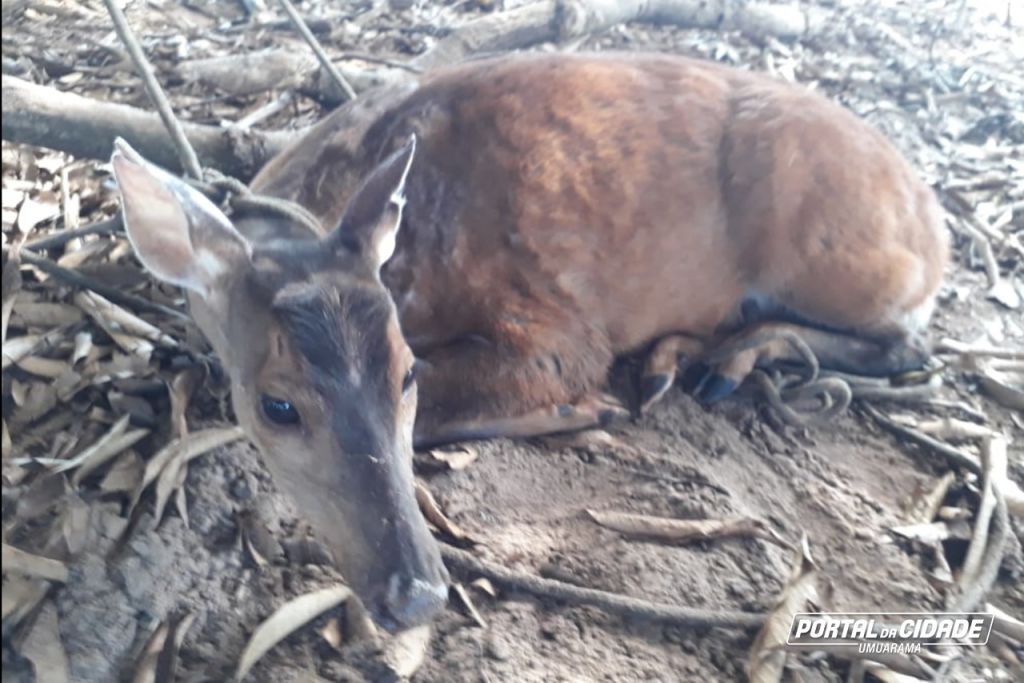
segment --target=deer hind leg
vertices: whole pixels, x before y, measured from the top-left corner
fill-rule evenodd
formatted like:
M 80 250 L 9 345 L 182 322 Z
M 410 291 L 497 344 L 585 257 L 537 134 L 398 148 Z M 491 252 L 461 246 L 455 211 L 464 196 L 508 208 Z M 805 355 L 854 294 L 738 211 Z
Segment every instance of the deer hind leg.
M 502 437 L 522 438 L 603 426 L 616 417 L 628 415 L 628 411 L 614 399 L 600 394 L 599 389 L 605 382 L 612 355 L 606 339 L 595 331 L 570 324 L 554 328 L 520 329 L 516 335 L 506 335 L 504 343 L 494 343 L 479 339 L 458 341 L 425 353 L 419 382 L 420 396 L 414 439 L 415 447 L 421 448 L 459 441 Z
M 682 334 L 674 334 L 659 339 L 653 346 L 646 357 L 640 387 L 640 411 L 643 412 L 663 397 L 668 390 L 674 383 L 681 363 L 692 361 L 701 357 L 705 350 L 705 343 L 697 338 Z
M 710 369 L 695 391 L 697 397 L 708 404 L 718 401 L 732 393 L 755 367 L 763 367 L 782 362 L 806 363 L 806 353 L 801 351 L 801 344 L 790 340 L 795 337 L 812 352 L 821 367 L 848 373 L 881 377 L 923 368 L 930 357 L 927 345 L 913 334 L 887 330 L 876 337 L 861 336 L 824 330 L 810 326 L 781 322 L 764 322 L 752 326 L 727 339 L 703 359 Z

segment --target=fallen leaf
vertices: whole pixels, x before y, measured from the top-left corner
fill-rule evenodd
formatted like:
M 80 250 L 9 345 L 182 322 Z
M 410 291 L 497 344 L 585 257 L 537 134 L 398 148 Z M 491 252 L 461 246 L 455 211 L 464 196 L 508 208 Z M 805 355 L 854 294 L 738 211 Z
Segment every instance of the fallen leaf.
M 143 476 L 144 464 L 140 456 L 133 450 L 128 450 L 117 458 L 114 464 L 108 471 L 99 484 L 100 490 L 106 494 L 131 492 L 137 487 Z
M 469 615 L 478 626 L 486 628 L 487 624 L 476 608 L 465 587 L 460 583 L 454 583 L 451 587 L 458 600 L 466 610 Z
M 418 480 L 415 485 L 415 493 L 417 502 L 425 518 L 439 530 L 454 539 L 471 544 L 475 544 L 475 540 L 447 517 L 442 510 L 427 487 Z
M 241 655 L 234 678 L 235 681 L 242 681 L 257 661 L 279 642 L 323 613 L 347 600 L 351 595 L 351 590 L 346 586 L 340 585 L 305 594 L 290 601 L 280 607 L 268 618 L 261 623 L 250 638 Z
M 63 562 L 29 553 L 4 543 L 0 548 L 2 548 L 2 554 L 0 558 L 4 572 L 16 572 L 28 577 L 39 578 L 66 584 L 68 577 L 68 568 Z
M 598 524 L 626 535 L 677 543 L 684 543 L 730 537 L 750 537 L 761 538 L 788 548 L 792 546 L 783 539 L 764 521 L 752 518 L 712 519 L 686 520 L 613 511 L 603 512 L 587 510 L 587 514 Z
M 474 580 L 470 583 L 470 586 L 477 589 L 491 597 L 494 598 L 498 595 L 491 581 L 485 577 L 481 577 Z
M 236 426 L 224 428 L 212 428 L 192 433 L 182 439 L 175 439 L 159 451 L 147 461 L 142 480 L 133 494 L 129 510 L 133 509 L 141 497 L 142 492 L 159 477 L 165 468 L 172 462 L 187 462 L 213 449 L 244 437 L 241 427 Z M 165 480 L 164 505 L 180 472 L 180 465 L 176 465 Z
M 2 275 L 2 302 L 0 302 L 0 345 L 6 349 L 7 330 L 10 318 L 22 286 L 22 280 L 20 272 L 20 245 L 16 244 L 10 251 L 7 259 L 3 266 Z
M 51 584 L 47 581 L 23 576 L 18 574 L 5 574 L 2 587 L 2 596 L 0 596 L 0 618 L 2 618 L 4 631 L 8 631 L 18 625 L 25 617 L 31 613 L 48 592 Z
M 2 347 L 2 368 L 6 369 L 12 364 L 31 353 L 39 342 L 42 340 L 42 335 L 24 335 L 5 340 Z
M 19 231 L 26 234 L 30 232 L 39 224 L 54 219 L 60 215 L 61 211 L 59 203 L 53 193 L 41 193 L 37 199 L 29 197 L 22 202 L 17 219 L 17 226 Z
M 808 538 L 804 533 L 794 559 L 794 563 L 790 576 L 778 602 L 768 615 L 751 648 L 747 665 L 747 673 L 751 683 L 776 683 L 781 680 L 788 652 L 784 649 L 795 614 L 807 610 L 809 604 L 818 602 L 818 568 L 810 556 Z
M 343 642 L 343 638 L 338 619 L 331 617 L 327 622 L 320 632 L 325 641 L 335 650 L 339 650 Z
M 429 454 L 433 459 L 446 465 L 448 469 L 456 471 L 464 469 L 474 462 L 478 458 L 479 454 L 476 449 L 467 446 L 463 446 L 450 450 L 444 450 L 434 449 L 429 451 Z
M 136 443 L 148 434 L 148 430 L 137 430 L 127 431 L 130 416 L 126 414 L 121 417 L 110 429 L 92 444 L 77 455 L 67 460 L 52 470 L 57 473 L 64 472 L 79 468 L 72 479 L 72 486 L 78 486 L 81 481 L 97 468 Z
M 430 625 L 423 625 L 401 631 L 393 636 L 385 645 L 384 660 L 395 675 L 403 679 L 408 679 L 417 671 L 425 660 L 431 636 Z
M 68 325 L 83 320 L 84 316 L 80 309 L 69 304 L 49 302 L 17 301 L 13 308 L 12 319 L 16 320 L 19 326 L 26 327 L 45 328 L 47 329 L 63 325 Z
M 46 358 L 28 355 L 19 359 L 15 364 L 21 369 L 35 376 L 50 379 L 55 379 L 62 376 L 70 369 L 67 362 L 63 360 Z
M 59 619 L 56 607 L 51 600 L 45 602 L 39 610 L 32 626 L 21 643 L 20 654 L 32 663 L 36 681 L 43 683 L 66 683 L 70 681 L 70 664 L 60 634 Z

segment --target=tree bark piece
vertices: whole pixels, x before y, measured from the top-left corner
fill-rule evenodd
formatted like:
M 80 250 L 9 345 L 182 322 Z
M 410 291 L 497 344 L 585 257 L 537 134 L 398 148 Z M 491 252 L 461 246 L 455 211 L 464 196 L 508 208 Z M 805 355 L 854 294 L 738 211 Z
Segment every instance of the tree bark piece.
M 124 137 L 149 160 L 171 170 L 181 170 L 176 151 L 167 132 L 158 116 L 126 105 L 100 102 L 31 83 L 5 75 L 2 80 L 2 138 L 9 141 L 57 149 L 81 157 L 104 160 L 109 159 L 115 137 Z M 219 127 L 184 123 L 186 135 L 198 154 L 203 165 L 213 167 L 246 181 L 287 144 L 298 137 L 299 133 L 245 131 Z

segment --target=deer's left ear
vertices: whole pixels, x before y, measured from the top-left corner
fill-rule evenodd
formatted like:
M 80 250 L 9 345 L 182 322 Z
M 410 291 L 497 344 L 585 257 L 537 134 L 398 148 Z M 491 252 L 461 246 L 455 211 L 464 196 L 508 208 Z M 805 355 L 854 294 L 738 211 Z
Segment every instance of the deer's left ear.
M 351 198 L 338 227 L 328 238 L 336 245 L 361 254 L 375 271 L 381 268 L 393 255 L 405 201 L 405 183 L 415 154 L 416 140 L 414 134 L 403 146 L 380 163 L 364 181 Z

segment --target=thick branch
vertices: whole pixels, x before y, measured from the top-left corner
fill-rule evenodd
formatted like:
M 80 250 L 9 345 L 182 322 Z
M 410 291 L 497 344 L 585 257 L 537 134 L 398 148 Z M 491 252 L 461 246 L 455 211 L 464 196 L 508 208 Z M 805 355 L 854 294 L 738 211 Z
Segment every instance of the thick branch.
M 99 102 L 7 76 L 2 77 L 2 136 L 5 140 L 60 150 L 81 157 L 105 160 L 110 156 L 115 136 L 125 137 L 147 159 L 173 170 L 181 170 L 173 144 L 158 116 L 126 105 Z M 253 176 L 263 164 L 301 133 L 247 131 L 185 123 L 185 132 L 204 165 L 245 180 Z
M 754 38 L 772 37 L 786 39 L 798 39 L 814 34 L 825 25 L 822 11 L 797 5 L 779 5 L 753 2 L 740 4 L 730 0 L 544 0 L 508 11 L 487 16 L 468 23 L 437 43 L 435 47 L 412 61 L 416 67 L 432 68 L 457 62 L 475 54 L 515 49 L 549 41 L 562 42 L 605 31 L 617 25 L 633 21 L 697 28 L 715 28 L 740 31 Z

